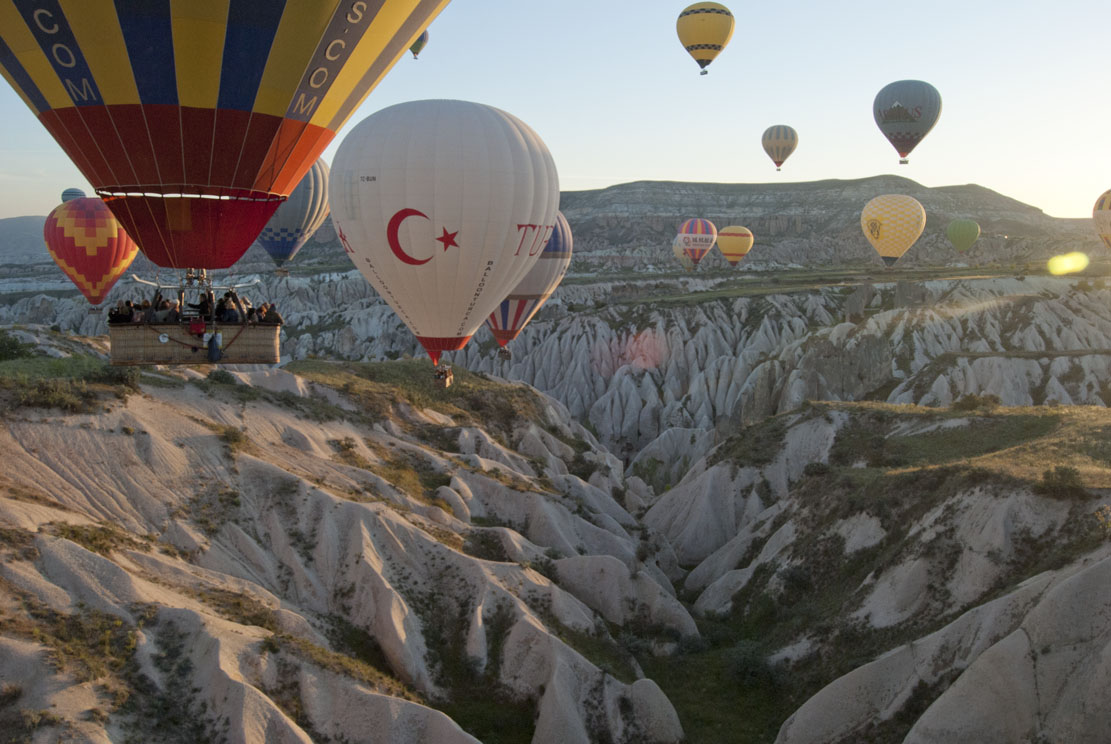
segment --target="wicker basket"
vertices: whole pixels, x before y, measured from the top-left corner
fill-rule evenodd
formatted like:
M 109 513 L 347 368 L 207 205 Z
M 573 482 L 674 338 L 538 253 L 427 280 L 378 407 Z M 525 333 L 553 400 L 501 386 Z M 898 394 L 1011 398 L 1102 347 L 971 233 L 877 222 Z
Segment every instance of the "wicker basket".
M 203 336 L 190 333 L 188 324 L 131 323 L 133 324 L 109 324 L 111 365 L 188 364 L 211 364 Z M 279 360 L 279 345 L 280 325 L 264 324 L 250 325 L 209 323 L 205 331 L 219 333 L 222 339 L 221 356 L 217 364 L 277 364 Z

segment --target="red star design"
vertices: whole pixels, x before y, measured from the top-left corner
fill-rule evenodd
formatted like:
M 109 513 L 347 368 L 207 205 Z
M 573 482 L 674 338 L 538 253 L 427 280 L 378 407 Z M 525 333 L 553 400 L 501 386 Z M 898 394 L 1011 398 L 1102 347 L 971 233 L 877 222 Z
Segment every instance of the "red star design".
M 444 251 L 446 252 L 448 248 L 453 246 L 458 247 L 460 245 L 456 242 L 455 238 L 458 233 L 458 231 L 450 233 L 444 228 L 442 228 L 443 232 L 441 237 L 434 239 L 437 241 L 442 243 L 444 247 Z

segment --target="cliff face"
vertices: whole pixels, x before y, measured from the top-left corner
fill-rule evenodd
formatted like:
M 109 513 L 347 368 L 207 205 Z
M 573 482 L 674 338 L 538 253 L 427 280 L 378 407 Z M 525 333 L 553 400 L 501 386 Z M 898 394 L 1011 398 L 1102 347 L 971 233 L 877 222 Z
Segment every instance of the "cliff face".
M 1029 276 L 865 284 L 819 284 L 780 290 L 777 277 L 733 279 L 718 277 L 568 284 L 510 346 L 514 358 L 501 361 L 484 330 L 464 351 L 449 355 L 453 363 L 504 378 L 523 381 L 556 398 L 623 460 L 659 459 L 654 442 L 674 428 L 692 430 L 692 444 L 680 451 L 676 442 L 658 445 L 689 462 L 717 440 L 721 430 L 795 408 L 805 400 L 871 400 L 945 406 L 965 395 L 998 395 L 1005 405 L 1076 404 L 1104 406 L 1111 402 L 1111 291 L 1087 280 Z M 269 279 L 257 295 L 275 299 L 289 323 L 283 333 L 283 353 L 294 359 L 321 357 L 380 360 L 424 353 L 390 309 L 375 298 L 359 275 L 350 272 L 325 277 Z M 102 317 L 85 313 L 82 302 L 36 295 L 0 308 L 0 322 L 55 324 L 88 336 L 106 333 Z
M 4 472 L 0 477 L 0 715 L 6 730 L 45 741 L 328 741 L 375 734 L 389 742 L 756 742 L 944 741 L 1011 731 L 1011 740 L 1098 740 L 1111 724 L 1102 711 L 1111 600 L 1106 522 L 1111 413 L 1095 407 L 994 407 L 988 399 L 934 409 L 878 403 L 813 403 L 750 425 L 707 431 L 674 428 L 646 449 L 660 465 L 629 470 L 558 402 L 526 387 L 458 370 L 454 387 L 438 389 L 423 362 L 299 362 L 283 370 L 109 372 L 82 341 L 41 329 L 9 331 L 37 354 L 0 363 Z

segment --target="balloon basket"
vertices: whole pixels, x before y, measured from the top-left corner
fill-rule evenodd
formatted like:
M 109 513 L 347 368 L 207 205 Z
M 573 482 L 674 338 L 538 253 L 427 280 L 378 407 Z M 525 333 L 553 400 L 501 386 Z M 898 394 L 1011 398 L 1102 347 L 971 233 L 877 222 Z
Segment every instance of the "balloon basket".
M 279 350 L 280 324 L 206 324 L 204 333 L 219 333 L 223 342 L 219 362 L 210 361 L 204 335 L 191 333 L 189 324 L 182 323 L 122 323 L 109 325 L 110 359 L 113 366 L 160 364 L 170 365 L 239 364 L 277 364 L 280 360 Z
M 701 75 L 699 76 L 704 76 L 708 74 L 708 71 L 706 70 L 701 70 L 699 74 Z
M 98 307 L 90 307 L 87 312 L 88 315 L 99 315 L 103 312 L 102 308 Z
M 499 359 L 504 361 L 508 361 L 512 360 L 512 355 L 509 349 L 505 348 L 501 348 L 497 351 L 497 355 Z
M 435 371 L 434 372 L 437 385 L 442 388 L 449 388 L 453 383 L 453 372 L 451 366 L 442 364 L 435 367 Z
M 909 160 L 906 158 L 902 158 L 898 161 L 900 165 L 905 165 L 909 163 Z

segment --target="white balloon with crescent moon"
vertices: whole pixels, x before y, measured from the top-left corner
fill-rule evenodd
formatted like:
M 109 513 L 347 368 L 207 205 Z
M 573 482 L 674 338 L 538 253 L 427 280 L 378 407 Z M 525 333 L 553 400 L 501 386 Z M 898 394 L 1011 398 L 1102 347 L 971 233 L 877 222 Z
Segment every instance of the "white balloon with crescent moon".
M 332 218 L 344 246 L 357 268 L 407 325 L 437 364 L 442 351 L 459 350 L 536 262 L 554 228 L 559 198 L 558 175 L 548 148 L 532 129 L 511 114 L 483 104 L 451 100 L 426 100 L 398 104 L 382 110 L 362 121 L 346 136 L 335 154 L 329 184 Z

